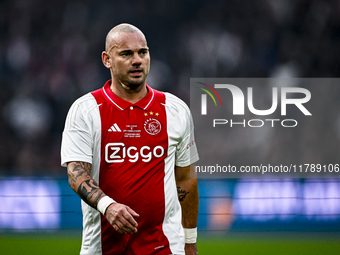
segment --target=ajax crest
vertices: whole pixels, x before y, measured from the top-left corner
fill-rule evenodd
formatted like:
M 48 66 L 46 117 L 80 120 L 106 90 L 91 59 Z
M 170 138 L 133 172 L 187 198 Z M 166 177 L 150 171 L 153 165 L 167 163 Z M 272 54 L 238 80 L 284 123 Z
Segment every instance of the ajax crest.
M 144 128 L 147 133 L 151 135 L 157 135 L 161 130 L 161 123 L 157 120 L 152 118 L 148 118 L 144 123 Z

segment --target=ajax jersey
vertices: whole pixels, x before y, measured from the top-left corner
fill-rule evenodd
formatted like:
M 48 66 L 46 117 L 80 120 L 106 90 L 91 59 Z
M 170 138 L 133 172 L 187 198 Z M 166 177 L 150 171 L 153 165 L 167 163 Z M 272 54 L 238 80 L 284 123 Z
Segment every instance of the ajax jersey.
M 135 219 L 138 223 L 138 233 L 131 235 L 123 235 L 116 232 L 103 215 L 82 201 L 83 221 L 83 233 L 81 254 L 168 254 L 184 254 L 184 233 L 181 224 L 181 208 L 178 200 L 174 172 L 175 165 L 181 167 L 188 166 L 199 159 L 194 141 L 192 117 L 186 104 L 175 96 L 157 91 L 147 86 L 149 93 L 134 105 L 114 95 L 110 88 L 110 80 L 102 88 L 78 99 L 72 106 L 68 114 L 63 134 L 61 154 L 62 165 L 66 166 L 69 161 L 84 161 L 92 164 L 91 175 L 105 193 L 119 203 L 126 204 L 141 216 Z

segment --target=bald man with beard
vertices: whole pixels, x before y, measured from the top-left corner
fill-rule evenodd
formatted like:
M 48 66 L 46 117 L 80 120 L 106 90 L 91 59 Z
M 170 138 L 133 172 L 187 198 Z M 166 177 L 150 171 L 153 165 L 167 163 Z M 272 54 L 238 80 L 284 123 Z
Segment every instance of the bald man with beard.
M 197 179 L 193 163 L 199 159 L 194 139 L 193 124 L 190 111 L 184 102 L 172 94 L 152 89 L 146 82 L 150 67 L 150 55 L 145 36 L 138 28 L 129 24 L 120 24 L 109 31 L 106 38 L 105 50 L 102 54 L 102 63 L 110 70 L 111 78 L 103 87 L 81 97 L 73 103 L 68 113 L 62 138 L 61 165 L 67 168 L 70 187 L 82 198 L 83 226 L 82 246 L 80 254 L 103 255 L 123 254 L 128 255 L 197 254 L 196 241 L 197 237 L 198 197 Z

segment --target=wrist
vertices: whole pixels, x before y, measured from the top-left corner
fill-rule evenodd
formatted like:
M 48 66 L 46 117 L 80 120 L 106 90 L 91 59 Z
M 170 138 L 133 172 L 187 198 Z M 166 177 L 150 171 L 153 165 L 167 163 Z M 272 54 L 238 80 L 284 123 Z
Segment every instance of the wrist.
M 195 228 L 184 228 L 185 238 L 185 243 L 188 244 L 192 244 L 196 243 L 197 239 L 197 227 Z
M 103 214 L 104 216 L 106 211 L 106 210 L 110 204 L 111 205 L 112 203 L 116 203 L 113 199 L 108 196 L 103 196 L 105 197 L 102 197 L 99 201 L 97 205 L 97 210 Z

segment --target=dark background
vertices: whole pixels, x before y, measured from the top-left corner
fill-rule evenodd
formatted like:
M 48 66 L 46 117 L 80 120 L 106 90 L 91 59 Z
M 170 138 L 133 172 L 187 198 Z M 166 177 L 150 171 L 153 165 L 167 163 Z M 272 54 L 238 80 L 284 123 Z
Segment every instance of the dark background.
M 0 2 L 0 175 L 63 174 L 65 170 L 60 167 L 60 143 L 65 117 L 70 106 L 75 99 L 88 92 L 101 87 L 110 77 L 109 72 L 101 63 L 101 53 L 104 48 L 105 36 L 112 27 L 123 22 L 130 23 L 138 27 L 145 33 L 151 53 L 151 71 L 147 82 L 154 88 L 171 92 L 188 102 L 190 77 L 338 77 L 340 72 L 340 2 L 323 0 L 266 0 L 196 1 L 192 0 L 160 1 L 78 1 L 6 0 Z M 328 101 L 337 109 L 339 95 L 336 91 Z M 293 134 L 289 139 L 304 139 L 302 134 Z M 314 136 L 305 138 L 310 141 Z

